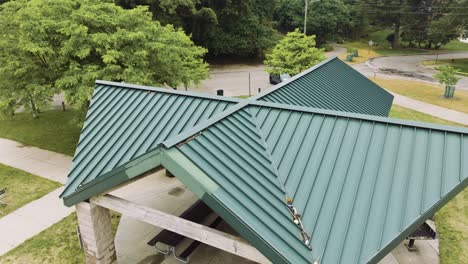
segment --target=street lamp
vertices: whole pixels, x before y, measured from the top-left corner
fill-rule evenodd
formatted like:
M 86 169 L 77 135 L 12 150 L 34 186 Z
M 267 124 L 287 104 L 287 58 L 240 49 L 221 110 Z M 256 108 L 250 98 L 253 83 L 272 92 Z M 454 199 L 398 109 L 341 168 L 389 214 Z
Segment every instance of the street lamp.
M 305 5 L 304 20 L 304 33 L 306 36 L 306 30 L 307 16 L 308 4 L 308 0 L 305 0 Z
M 438 62 L 438 60 L 439 50 L 442 45 L 441 41 L 440 43 L 439 41 L 436 45 L 436 57 L 435 64 L 439 63 Z

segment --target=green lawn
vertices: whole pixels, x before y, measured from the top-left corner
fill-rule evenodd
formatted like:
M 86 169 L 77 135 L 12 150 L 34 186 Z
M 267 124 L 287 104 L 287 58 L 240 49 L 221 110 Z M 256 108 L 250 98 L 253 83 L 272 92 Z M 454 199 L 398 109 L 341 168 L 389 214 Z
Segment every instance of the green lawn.
M 454 98 L 443 98 L 444 89 L 439 85 L 435 85 L 428 83 L 413 81 L 402 80 L 386 79 L 377 79 L 375 82 L 381 86 L 398 94 L 412 98 L 421 101 L 458 111 L 468 113 L 468 91 L 460 90 L 456 90 Z
M 467 188 L 446 205 L 436 214 L 437 230 L 440 236 L 440 255 L 441 259 L 440 263 L 445 264 L 455 264 L 468 263 L 468 189 Z
M 41 197 L 61 186 L 61 183 L 54 182 L 8 166 L 0 164 L 0 189 L 7 188 L 6 196 L 1 200 L 8 204 L 4 205 L 0 204 L 0 218 L 6 215 L 28 203 Z
M 81 250 L 77 236 L 77 232 L 76 228 L 78 224 L 77 221 L 76 213 L 74 213 L 28 240 L 19 246 L 0 257 L 0 263 L 24 263 L 33 264 L 38 263 L 62 264 L 85 263 L 85 259 L 83 251 Z M 115 213 L 111 213 L 113 230 L 116 230 L 120 219 L 120 215 Z
M 419 112 L 406 108 L 397 105 L 393 105 L 390 113 L 390 117 L 402 119 L 414 120 L 417 121 L 433 123 L 442 124 L 444 125 L 463 126 L 463 125 L 457 123 L 442 119 L 426 114 Z
M 409 44 L 401 41 L 401 47 L 396 49 L 392 49 L 390 44 L 385 38 L 394 31 L 387 29 L 383 30 L 377 30 L 369 34 L 367 37 L 360 40 L 349 41 L 344 43 L 345 47 L 355 48 L 359 50 L 360 58 L 362 55 L 363 59 L 356 58 L 356 62 L 360 63 L 371 57 L 383 56 L 400 55 L 411 55 L 416 54 L 435 53 L 436 51 L 432 49 L 409 48 L 405 46 Z M 468 51 L 468 44 L 461 42 L 457 40 L 453 40 L 445 45 L 440 49 L 441 52 L 448 51 Z M 369 47 L 368 43 L 371 39 L 374 43 L 378 43 L 378 46 L 373 46 L 369 53 Z
M 8 116 L 0 116 L 0 137 L 14 140 L 25 144 L 73 156 L 76 144 L 79 138 L 80 128 L 84 115 L 82 112 L 71 110 L 65 112 L 52 110 L 41 113 L 40 118 L 34 119 L 27 113 L 19 113 L 12 117 Z
M 400 55 L 415 54 L 419 54 L 428 53 L 428 50 L 412 48 L 408 48 L 404 47 L 405 43 L 402 43 L 402 47 L 396 49 L 392 49 L 390 44 L 386 39 L 387 36 L 392 33 L 392 30 L 379 30 L 371 33 L 370 32 L 368 37 L 362 39 L 344 43 L 345 46 L 354 48 L 361 49 L 363 54 L 369 53 L 369 47 L 368 43 L 370 39 L 371 40 L 378 45 L 372 47 L 371 52 L 375 52 L 373 57 L 378 56 Z
M 458 40 L 453 40 L 447 44 L 444 46 L 443 46 L 441 50 L 444 51 L 468 51 L 468 43 L 465 43 Z

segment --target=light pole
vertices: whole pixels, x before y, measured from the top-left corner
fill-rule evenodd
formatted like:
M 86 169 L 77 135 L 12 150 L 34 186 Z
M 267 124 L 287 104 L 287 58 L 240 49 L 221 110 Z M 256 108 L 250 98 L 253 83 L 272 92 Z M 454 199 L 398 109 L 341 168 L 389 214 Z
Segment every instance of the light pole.
M 306 36 L 306 30 L 307 16 L 308 4 L 308 0 L 305 0 L 305 5 L 304 20 L 304 33 Z
M 436 57 L 435 64 L 439 63 L 438 62 L 438 60 L 439 50 L 442 45 L 441 41 L 440 43 L 439 41 L 436 45 Z

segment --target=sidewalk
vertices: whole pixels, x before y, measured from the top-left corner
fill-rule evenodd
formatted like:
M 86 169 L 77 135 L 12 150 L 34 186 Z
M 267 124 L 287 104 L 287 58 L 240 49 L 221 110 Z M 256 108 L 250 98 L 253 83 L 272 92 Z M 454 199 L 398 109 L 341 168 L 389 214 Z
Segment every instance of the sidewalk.
M 73 207 L 68 207 L 64 206 L 62 200 L 58 198 L 59 194 L 63 191 L 63 187 L 61 187 L 41 198 L 30 203 L 7 215 L 1 218 L 0 219 L 0 247 L 0 256 L 21 244 L 26 240 L 36 235 L 71 214 L 76 209 Z
M 460 112 L 442 107 L 420 101 L 403 96 L 387 90 L 390 94 L 394 95 L 394 99 L 393 103 L 413 110 L 434 116 L 443 119 L 458 123 L 464 125 L 468 125 L 468 114 L 466 113 Z
M 0 219 L 0 256 L 21 244 L 26 240 L 36 235 L 74 212 L 75 208 L 63 206 L 63 201 L 58 197 L 65 187 L 61 187 L 38 199 L 29 203 Z M 40 149 L 35 147 L 25 146 L 20 143 L 10 140 L 0 138 L 0 163 L 26 171 L 36 175 L 42 177 L 65 184 L 72 158 L 68 156 L 50 151 Z
M 71 166 L 72 157 L 54 152 L 29 146 L 25 146 L 18 142 L 6 139 L 0 138 L 0 163 L 52 180 L 64 184 L 66 183 L 67 176 Z

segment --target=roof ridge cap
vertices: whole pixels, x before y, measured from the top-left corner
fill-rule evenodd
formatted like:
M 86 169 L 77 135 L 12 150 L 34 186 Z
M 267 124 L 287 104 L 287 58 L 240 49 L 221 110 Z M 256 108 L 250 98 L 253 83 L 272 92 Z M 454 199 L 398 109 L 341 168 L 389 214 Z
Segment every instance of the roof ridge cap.
M 100 80 L 96 80 L 94 85 L 103 85 L 122 88 L 132 89 L 152 92 L 156 92 L 186 96 L 196 97 L 230 102 L 237 103 L 244 101 L 246 99 L 243 99 L 232 97 L 214 95 L 197 92 L 177 90 L 168 88 L 156 87 L 141 85 L 127 83 L 121 82 L 116 82 Z

